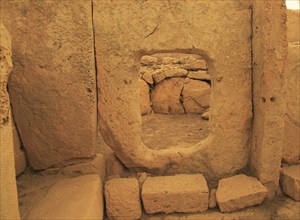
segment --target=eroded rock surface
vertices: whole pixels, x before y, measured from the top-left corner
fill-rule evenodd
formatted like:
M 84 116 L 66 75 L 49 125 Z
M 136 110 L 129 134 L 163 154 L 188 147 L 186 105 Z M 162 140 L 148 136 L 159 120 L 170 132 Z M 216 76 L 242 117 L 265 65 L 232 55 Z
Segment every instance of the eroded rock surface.
M 297 201 L 300 201 L 300 165 L 293 165 L 295 166 L 288 167 L 283 169 L 281 173 L 281 178 L 280 178 L 282 189 L 284 193 L 292 198 Z

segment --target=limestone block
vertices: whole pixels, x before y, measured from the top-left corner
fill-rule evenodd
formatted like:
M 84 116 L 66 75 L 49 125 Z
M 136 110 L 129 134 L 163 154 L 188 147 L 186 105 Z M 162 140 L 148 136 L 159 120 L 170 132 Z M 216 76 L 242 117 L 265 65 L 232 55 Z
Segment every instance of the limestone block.
M 300 11 L 298 10 L 287 10 L 287 36 L 288 42 L 299 42 L 300 40 L 300 35 L 299 31 L 300 23 Z
M 181 93 L 183 86 L 184 82 L 183 78 L 172 77 L 174 78 L 164 80 L 164 81 L 156 86 L 152 92 L 151 97 L 154 112 L 157 113 L 162 113 L 166 114 L 173 113 L 184 113 L 184 110 L 180 100 Z
M 190 71 L 187 77 L 194 79 L 205 80 L 210 80 L 210 76 L 207 71 L 199 70 L 197 71 Z
M 51 188 L 49 190 L 45 197 L 40 201 L 36 205 L 30 212 L 26 219 L 54 219 L 58 220 L 81 219 L 103 219 L 103 207 L 102 184 L 100 177 L 97 175 L 85 175 L 80 177 L 63 179 L 58 182 Z
M 148 214 L 163 212 L 165 213 L 182 212 L 186 213 L 191 212 L 200 212 L 204 211 L 208 209 L 209 199 L 209 194 L 207 184 L 205 178 L 200 174 L 180 174 L 173 176 L 148 177 L 143 185 L 142 192 L 142 197 L 143 203 L 145 210 Z
M 154 71 L 152 77 L 153 75 L 153 78 L 156 84 L 160 83 L 162 81 L 166 78 L 163 71 L 160 69 L 158 69 Z
M 234 211 L 248 207 L 260 204 L 263 202 L 267 195 L 268 191 L 256 178 L 247 176 L 243 174 L 223 179 L 222 178 L 219 182 L 217 191 L 216 196 L 217 202 L 220 208 L 221 212 L 229 212 Z
M 99 175 L 103 183 L 106 174 L 105 163 L 105 159 L 103 155 L 101 154 L 96 154 L 95 159 L 94 157 L 91 161 L 83 163 L 79 163 L 69 166 L 62 168 L 62 173 L 67 176 L 70 177 L 74 177 L 82 175 L 92 174 L 96 174 Z
M 210 99 L 211 89 L 209 84 L 205 82 L 196 80 L 189 80 L 184 86 L 182 93 L 183 101 L 183 105 L 186 111 L 186 113 L 202 113 L 209 107 L 210 103 Z
M 210 190 L 209 203 L 209 208 L 213 209 L 214 208 L 217 206 L 216 195 L 216 189 L 212 189 Z
M 152 56 L 146 56 L 148 55 L 144 56 L 141 58 L 141 64 L 147 66 L 149 66 L 157 63 L 158 59 L 157 58 Z
M 163 72 L 166 78 L 175 77 L 186 77 L 188 75 L 188 71 L 184 69 L 176 68 L 171 68 L 167 69 L 164 69 Z
M 180 62 L 179 59 L 172 57 L 163 57 L 162 60 L 162 64 L 178 64 Z
M 299 162 L 300 158 L 300 128 L 296 125 L 295 125 L 288 119 L 286 119 L 284 125 L 284 135 L 285 139 L 283 149 L 283 153 L 282 158 L 283 162 L 290 164 L 296 164 Z
M 148 71 L 146 72 L 142 75 L 142 79 L 143 79 L 148 83 L 151 85 L 154 83 L 152 73 Z
M 182 67 L 185 68 L 187 70 L 191 70 L 195 71 L 200 70 L 206 70 L 208 69 L 207 64 L 205 60 L 197 60 L 193 62 L 185 65 Z
M 283 170 L 281 172 L 280 180 L 283 192 L 292 198 L 297 201 L 300 201 L 300 165 L 294 165 L 289 167 L 283 168 Z
M 112 179 L 107 181 L 105 185 L 105 191 L 106 211 L 109 219 L 118 219 L 122 220 L 127 219 L 139 219 L 142 213 L 141 208 L 140 196 L 139 187 L 138 181 L 134 178 L 118 178 L 116 179 Z
M 57 0 L 34 2 L 25 0 L 23 1 L 1 1 L 1 17 L 12 34 L 15 65 L 9 81 L 9 88 L 13 113 L 30 165 L 35 169 L 45 169 L 51 167 L 61 167 L 68 161 L 75 158 L 86 158 L 95 156 L 96 143 L 97 121 L 96 84 L 95 63 L 93 43 L 93 32 L 90 1 L 63 1 Z M 25 39 L 23 33 L 27 33 Z M 66 8 L 73 8 L 67 11 Z
M 141 114 L 144 115 L 149 114 L 151 112 L 150 99 L 150 88 L 148 84 L 143 80 L 142 79 L 138 79 L 139 90 L 140 96 L 140 106 Z

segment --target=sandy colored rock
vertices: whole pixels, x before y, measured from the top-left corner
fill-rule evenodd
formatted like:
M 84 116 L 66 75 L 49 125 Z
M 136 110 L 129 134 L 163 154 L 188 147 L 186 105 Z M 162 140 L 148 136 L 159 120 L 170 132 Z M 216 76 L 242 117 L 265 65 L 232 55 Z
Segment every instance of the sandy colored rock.
M 170 57 L 163 57 L 162 60 L 162 64 L 176 64 L 180 63 L 180 60 L 178 58 Z
M 81 219 L 103 219 L 103 207 L 102 184 L 100 177 L 97 175 L 85 175 L 79 177 L 73 178 L 63 179 L 58 182 L 52 187 L 49 190 L 45 197 L 40 201 L 33 208 L 29 214 L 26 219 L 54 219 L 58 220 Z
M 12 127 L 12 121 L 11 114 L 10 101 L 7 89 L 7 85 L 10 74 L 13 66 L 12 62 L 11 53 L 11 37 L 7 29 L 2 23 L 2 9 L 1 7 L 0 34 L 0 100 L 0 144 L 0 191 L 0 219 L 20 219 L 19 211 L 18 202 L 15 173 L 14 154 L 13 134 Z M 1 6 L 2 8 L 2 1 Z
M 126 172 L 126 168 L 114 154 L 113 153 L 109 155 L 108 154 L 106 161 L 106 175 L 107 177 L 112 176 L 117 176 L 121 177 L 125 175 L 127 171 Z
M 151 85 L 154 83 L 152 73 L 148 71 L 146 72 L 142 75 L 142 79 L 143 79 L 148 83 Z
M 299 42 L 300 40 L 300 35 L 299 31 L 300 23 L 300 10 L 287 10 L 287 36 L 288 42 Z
M 299 163 L 300 159 L 300 128 L 296 125 L 295 125 L 288 119 L 286 119 L 284 125 L 284 138 L 285 138 L 282 157 L 283 162 L 290 164 L 295 164 Z
M 210 100 L 211 90 L 210 86 L 208 83 L 196 80 L 189 80 L 189 82 L 185 84 L 184 85 L 182 93 L 183 105 L 186 112 L 187 113 L 202 113 L 208 108 L 210 104 Z
M 150 66 L 157 63 L 158 59 L 156 57 L 145 55 L 147 56 L 143 56 L 141 59 L 141 64 L 146 66 Z
M 13 41 L 13 57 L 15 64 L 9 83 L 10 94 L 14 117 L 24 146 L 26 150 L 30 166 L 36 169 L 44 169 L 54 166 L 60 167 L 71 159 L 93 157 L 95 154 L 97 123 L 96 113 L 97 109 L 96 100 L 96 79 L 94 58 L 93 33 L 90 1 L 62 1 L 58 0 L 35 2 L 29 0 L 19 1 L 9 1 L 3 0 L 1 4 L 1 17 L 11 33 Z M 67 11 L 66 8 L 73 8 Z
M 202 174 L 179 174 L 178 175 L 172 176 L 148 177 L 143 185 L 142 192 L 142 197 L 143 203 L 146 213 L 150 214 L 162 212 L 165 213 L 182 212 L 186 213 L 191 212 L 200 212 L 204 211 L 208 209 L 209 197 L 209 193 L 206 181 Z
M 296 201 L 300 201 L 300 165 L 292 165 L 294 166 L 283 168 L 282 172 L 281 170 L 281 175 L 280 180 L 282 189 L 284 193 L 292 198 Z
M 163 71 L 160 69 L 156 70 L 155 70 L 152 75 L 155 82 L 157 84 L 164 80 L 166 78 Z
M 208 120 L 209 120 L 210 110 L 209 109 L 205 111 L 201 116 L 203 119 Z
M 142 213 L 141 208 L 140 196 L 139 187 L 138 181 L 134 178 L 120 178 L 116 179 L 112 179 L 106 182 L 105 187 L 106 212 L 109 219 L 118 219 L 122 220 L 127 219 L 139 219 Z
M 203 80 L 210 80 L 210 75 L 206 72 L 208 71 L 201 70 L 197 70 L 199 71 L 190 71 L 188 75 L 189 78 Z
M 216 196 L 217 202 L 221 212 L 229 212 L 234 211 L 248 207 L 260 204 L 263 202 L 267 195 L 268 191 L 256 178 L 247 176 L 243 174 L 219 180 L 218 188 L 216 192 Z
M 211 189 L 209 195 L 209 208 L 212 209 L 216 207 L 217 206 L 216 195 L 216 191 L 218 190 L 214 189 Z
M 207 64 L 205 60 L 197 60 L 193 62 L 185 65 L 182 67 L 185 68 L 187 70 L 191 70 L 195 71 L 200 70 L 206 70 L 208 69 Z
M 169 68 L 165 69 L 164 68 L 163 72 L 166 78 L 175 77 L 186 77 L 188 75 L 188 71 L 184 69 L 178 68 L 172 68 L 168 69 Z
M 91 159 L 91 161 L 82 163 L 79 163 L 62 168 L 62 172 L 65 176 L 70 177 L 74 177 L 82 175 L 95 174 L 99 175 L 103 183 L 105 178 L 106 173 L 105 164 L 105 159 L 103 155 L 101 154 L 96 154 L 95 158 Z
M 26 154 L 25 154 L 24 150 L 21 150 L 21 146 L 22 147 L 18 132 L 12 119 L 12 126 L 13 138 L 14 154 L 15 166 L 16 176 L 20 175 L 26 168 L 27 164 Z
M 139 88 L 140 96 L 140 106 L 141 114 L 144 115 L 149 114 L 151 112 L 150 99 L 150 88 L 148 84 L 143 80 L 142 79 L 138 79 Z
M 152 106 L 155 113 L 162 113 L 166 114 L 173 113 L 171 114 L 178 113 L 184 113 L 184 110 L 180 100 L 180 98 L 184 82 L 183 78 L 178 78 L 174 77 L 174 78 L 164 80 L 163 82 L 157 85 L 154 89 L 151 94 Z

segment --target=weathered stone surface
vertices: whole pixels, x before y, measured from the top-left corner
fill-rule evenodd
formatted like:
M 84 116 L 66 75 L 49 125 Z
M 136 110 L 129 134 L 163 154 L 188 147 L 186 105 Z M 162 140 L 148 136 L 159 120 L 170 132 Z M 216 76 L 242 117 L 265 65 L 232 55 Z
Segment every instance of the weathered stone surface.
M 214 189 L 212 189 L 210 190 L 209 199 L 209 208 L 213 209 L 214 208 L 217 206 L 216 195 L 216 191 L 218 190 Z
M 166 78 L 163 71 L 160 69 L 156 70 L 152 73 L 154 74 L 152 75 L 155 82 L 157 84 L 164 80 Z
M 200 70 L 206 70 L 208 69 L 207 64 L 205 60 L 197 60 L 191 63 L 189 63 L 183 66 L 183 68 L 185 68 L 187 70 L 191 70 L 195 71 Z
M 253 0 L 253 36 L 252 40 L 253 62 L 253 107 L 255 116 L 253 122 L 251 147 L 250 166 L 255 175 L 268 189 L 268 194 L 269 198 L 275 196 L 279 186 L 280 167 L 282 158 L 282 150 L 284 143 L 283 131 L 284 125 L 285 103 L 284 93 L 285 87 L 284 79 L 285 77 L 285 64 L 287 56 L 286 23 L 286 15 L 285 0 L 273 1 L 267 1 Z
M 147 66 L 149 66 L 157 63 L 158 59 L 155 57 L 149 56 L 145 55 L 147 56 L 143 56 L 141 59 L 141 64 Z
M 34 207 L 29 214 L 26 219 L 53 219 L 58 220 L 81 219 L 103 219 L 103 207 L 102 184 L 100 177 L 97 175 L 86 175 L 74 178 L 63 179 L 58 182 L 51 188 L 49 190 L 45 197 Z
M 201 70 L 197 70 L 199 71 L 190 71 L 188 75 L 189 78 L 203 80 L 210 80 L 210 75 L 206 72 L 208 71 Z
M 283 192 L 292 198 L 297 201 L 300 201 L 300 165 L 293 165 L 293 166 L 285 168 L 281 171 L 281 175 L 280 180 Z
M 7 90 L 7 85 L 9 76 L 13 67 L 12 63 L 11 54 L 11 37 L 7 29 L 2 23 L 2 9 L 1 7 L 0 28 L 0 100 L 0 144 L 0 191 L 0 205 L 1 209 L 0 214 L 0 219 L 20 219 L 18 206 L 18 202 L 15 176 L 14 155 L 13 135 L 12 128 L 12 124 L 10 104 L 9 96 Z M 2 8 L 2 1 L 1 6 Z
M 95 174 L 99 175 L 103 183 L 106 175 L 105 162 L 104 156 L 101 154 L 96 154 L 95 159 L 94 157 L 91 161 L 82 163 L 77 163 L 73 165 L 65 167 L 62 170 L 62 172 L 65 176 L 70 177 L 74 177 L 82 175 Z
M 290 164 L 295 164 L 299 163 L 300 159 L 300 128 L 296 125 L 295 125 L 288 119 L 286 119 L 284 125 L 284 138 L 285 138 L 282 157 L 283 162 Z
M 208 110 L 205 111 L 201 116 L 203 119 L 208 120 L 209 120 L 210 112 L 209 108 Z
M 268 190 L 259 182 L 256 178 L 247 176 L 243 174 L 231 177 L 222 179 L 219 182 L 217 191 L 216 196 L 217 202 L 220 208 L 221 212 L 229 212 L 234 211 L 248 207 L 260 204 L 263 202 L 267 195 Z
M 9 87 L 14 116 L 30 165 L 35 169 L 43 169 L 53 166 L 62 166 L 65 162 L 75 158 L 95 156 L 96 136 L 96 110 L 96 91 L 92 20 L 91 15 L 91 1 L 62 1 L 58 0 L 48 1 L 11 1 L 3 0 L 1 4 L 1 17 L 13 35 L 13 52 L 14 68 L 9 83 Z
M 210 103 L 210 99 L 211 89 L 209 84 L 208 83 L 196 80 L 189 80 L 185 85 L 184 83 L 183 92 L 182 90 L 183 105 L 186 112 L 187 113 L 202 113 L 209 107 Z
M 202 174 L 193 174 L 189 175 L 185 174 L 180 174 L 173 176 L 151 177 L 147 178 L 143 185 L 142 192 L 142 198 L 145 211 L 149 214 L 157 213 L 161 212 L 165 213 L 182 212 L 186 213 L 191 212 L 199 212 L 204 211 L 208 209 L 209 199 L 209 193 L 206 181 Z
M 152 73 L 148 71 L 146 72 L 142 75 L 142 79 L 143 79 L 148 83 L 151 85 L 154 83 Z
M 27 164 L 27 161 L 25 153 L 22 149 L 21 151 L 21 143 L 18 132 L 12 119 L 12 124 L 13 140 L 14 152 L 15 166 L 16 176 L 20 175 L 26 168 Z
M 162 64 L 176 64 L 180 63 L 180 60 L 178 58 L 170 57 L 163 57 L 162 60 Z
M 184 77 L 188 75 L 188 71 L 184 69 L 178 68 L 167 68 L 163 70 L 163 72 L 166 78 L 175 77 Z
M 118 219 L 122 220 L 127 219 L 139 219 L 142 213 L 141 210 L 141 204 L 140 199 L 139 186 L 138 181 L 134 178 L 119 178 L 117 179 L 112 179 L 106 182 L 105 187 L 106 213 L 109 219 Z
M 287 36 L 288 42 L 299 42 L 300 40 L 299 25 L 300 27 L 300 11 L 298 10 L 287 10 Z
M 142 79 L 138 79 L 139 88 L 140 96 L 140 105 L 141 115 L 145 115 L 150 113 L 151 112 L 150 99 L 150 88 L 148 84 L 143 80 Z
M 180 100 L 180 98 L 184 82 L 184 79 L 175 77 L 173 78 L 164 80 L 163 82 L 157 85 L 154 89 L 151 94 L 151 98 L 154 112 L 157 113 L 162 113 L 166 114 L 173 113 L 184 113 L 184 110 Z

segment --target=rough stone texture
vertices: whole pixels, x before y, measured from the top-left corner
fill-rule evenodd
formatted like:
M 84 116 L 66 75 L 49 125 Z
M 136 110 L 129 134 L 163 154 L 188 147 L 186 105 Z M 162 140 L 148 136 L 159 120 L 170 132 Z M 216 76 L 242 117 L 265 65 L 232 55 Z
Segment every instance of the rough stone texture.
M 202 113 L 209 107 L 210 103 L 210 101 L 211 89 L 209 84 L 205 82 L 194 80 L 189 80 L 184 86 L 182 93 L 183 105 L 186 112 L 187 113 Z
M 300 201 L 300 165 L 294 165 L 294 166 L 283 168 L 282 173 L 281 171 L 281 176 L 280 180 L 283 192 L 292 198 L 297 201 Z
M 205 111 L 201 116 L 203 119 L 208 120 L 209 120 L 210 112 L 209 108 L 208 110 Z
M 184 113 L 184 109 L 181 103 L 180 98 L 184 83 L 184 79 L 177 77 L 172 77 L 174 78 L 164 80 L 164 81 L 157 85 L 152 92 L 151 95 L 152 104 L 154 112 L 157 113 L 171 114 L 178 113 Z
M 146 72 L 142 75 L 142 79 L 143 79 L 148 83 L 151 85 L 154 83 L 152 73 L 148 72 Z
M 249 131 L 251 127 L 252 112 L 251 97 L 251 15 L 250 2 L 242 0 L 232 1 L 214 1 L 208 0 L 187 2 L 183 1 L 120 1 L 100 0 L 102 1 L 93 1 L 95 34 L 95 42 L 97 58 L 98 79 L 99 91 L 98 101 L 99 117 L 99 127 L 106 142 L 125 165 L 130 168 L 159 173 L 197 172 L 202 173 L 210 180 L 216 180 L 223 176 L 228 175 L 246 166 L 248 160 L 249 140 Z M 210 132 L 208 138 L 189 148 L 175 148 L 163 150 L 152 150 L 146 147 L 141 138 L 141 118 L 139 109 L 138 74 L 141 56 L 155 53 L 182 53 L 197 54 L 207 61 L 212 81 Z
M 300 27 L 300 10 L 287 10 L 287 38 L 288 42 L 299 42 L 300 40 L 299 25 Z
M 212 209 L 216 207 L 217 206 L 216 195 L 216 191 L 218 190 L 214 189 L 212 189 L 210 190 L 209 201 L 209 208 Z
M 200 70 L 207 70 L 208 66 L 207 68 L 207 64 L 205 60 L 195 60 L 197 61 L 184 65 L 184 68 L 187 70 L 191 70 L 195 71 Z
M 0 219 L 20 219 L 18 205 L 17 191 L 16 184 L 15 174 L 14 155 L 13 134 L 12 129 L 12 122 L 9 96 L 7 90 L 7 84 L 9 76 L 13 66 L 11 56 L 11 39 L 10 35 L 8 31 L 2 23 L 2 10 L 1 8 L 0 33 L 0 99 L 1 97 L 0 106 L 0 173 Z
M 128 219 L 139 219 L 142 213 L 141 208 L 140 196 L 139 187 L 138 181 L 134 178 L 120 178 L 116 179 L 112 179 L 106 182 L 105 187 L 106 213 L 109 219 L 121 219 L 119 220 Z
M 53 166 L 59 166 L 72 159 L 83 157 L 91 157 L 95 156 L 96 134 L 96 90 L 91 9 L 91 1 L 87 0 L 79 1 L 65 0 L 39 1 L 23 0 L 19 1 L 1 0 L 1 18 L 12 34 L 14 68 L 9 83 L 9 88 L 13 110 L 14 118 L 18 127 L 23 144 L 26 150 L 30 165 L 35 169 L 43 169 Z
M 282 156 L 283 136 L 285 105 L 285 98 L 283 93 L 284 89 L 284 78 L 285 66 L 287 55 L 286 26 L 286 12 L 284 0 L 274 1 L 266 1 L 254 0 L 253 3 L 253 101 L 254 115 L 251 152 L 250 166 L 258 179 L 268 188 L 270 198 L 274 196 L 279 187 L 279 179 L 280 167 Z
M 60 180 L 51 188 L 49 190 L 45 197 L 42 198 L 30 212 L 26 219 L 54 219 L 58 220 L 81 219 L 103 219 L 103 207 L 102 184 L 100 177 L 97 175 L 86 175 L 78 177 Z
M 158 59 L 156 57 L 148 56 L 143 56 L 141 59 L 141 64 L 146 66 L 150 66 L 157 63 Z
M 198 71 L 190 71 L 188 75 L 189 78 L 203 80 L 210 80 L 210 76 L 207 72 L 207 71 L 200 70 Z
M 285 163 L 292 164 L 297 164 L 300 159 L 300 73 L 300 45 L 290 43 L 288 49 L 287 71 L 285 75 L 286 79 L 286 89 L 285 93 L 286 103 L 286 112 L 284 126 L 284 140 L 283 153 L 282 158 Z M 298 33 L 299 31 L 299 25 L 298 27 Z
M 163 70 L 163 72 L 166 78 L 175 77 L 184 77 L 188 75 L 188 71 L 184 69 L 177 68 L 173 68 L 171 69 L 167 69 Z
M 257 179 L 253 177 L 249 177 L 243 174 L 231 177 L 222 179 L 219 181 L 218 188 L 216 194 L 216 198 L 221 211 L 222 212 L 229 212 L 260 204 L 263 202 L 267 195 L 267 190 Z
M 26 156 L 24 150 L 21 149 L 22 145 L 21 144 L 21 140 L 20 140 L 18 132 L 12 118 L 12 124 L 13 140 L 14 152 L 15 168 L 16 176 L 20 175 L 26 168 L 27 164 L 27 161 Z
M 95 159 L 94 157 L 91 161 L 83 163 L 77 163 L 73 165 L 62 168 L 62 172 L 65 176 L 70 177 L 74 177 L 82 175 L 92 174 L 96 174 L 99 175 L 102 181 L 103 182 L 104 182 L 106 174 L 105 163 L 105 159 L 103 155 L 101 154 L 96 154 Z
M 147 178 L 143 185 L 142 192 L 142 197 L 143 203 L 146 213 L 150 214 L 162 212 L 165 213 L 182 212 L 186 213 L 191 212 L 199 212 L 204 211 L 208 209 L 209 199 L 209 193 L 206 181 L 202 174 L 198 174 L 181 174 L 173 176 L 153 177 Z
M 148 84 L 144 80 L 140 79 L 139 80 L 138 79 L 139 83 L 140 103 L 140 107 L 141 113 L 143 115 L 149 114 L 151 112 L 150 99 L 150 88 Z
M 153 78 L 156 84 L 160 83 L 162 81 L 166 78 L 163 71 L 159 69 L 153 72 Z

